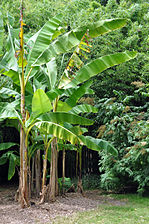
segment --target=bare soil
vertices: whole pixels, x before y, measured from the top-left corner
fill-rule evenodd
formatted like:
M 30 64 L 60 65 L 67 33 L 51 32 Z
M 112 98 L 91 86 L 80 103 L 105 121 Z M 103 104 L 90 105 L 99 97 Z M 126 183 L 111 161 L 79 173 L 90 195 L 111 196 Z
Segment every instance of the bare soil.
M 17 188 L 13 186 L 4 186 L 0 188 L 0 223 L 3 224 L 48 224 L 53 223 L 55 218 L 58 216 L 70 216 L 77 211 L 82 212 L 88 210 L 95 209 L 101 205 L 101 204 L 105 204 L 121 206 L 126 204 L 126 201 L 118 200 L 113 199 L 110 195 L 101 195 L 101 191 L 97 190 L 91 191 L 86 191 L 84 198 L 81 194 L 75 193 L 68 193 L 64 196 L 58 196 L 56 202 L 52 203 L 46 203 L 39 205 L 37 200 L 34 199 L 35 204 L 31 205 L 31 207 L 25 209 L 21 209 L 20 205 L 14 201 L 15 194 Z

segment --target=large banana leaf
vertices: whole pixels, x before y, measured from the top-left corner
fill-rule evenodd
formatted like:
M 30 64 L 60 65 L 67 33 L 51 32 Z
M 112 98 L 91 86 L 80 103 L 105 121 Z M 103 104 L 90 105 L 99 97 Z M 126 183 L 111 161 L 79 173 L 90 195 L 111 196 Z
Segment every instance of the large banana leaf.
M 2 14 L 0 11 L 0 57 L 2 55 L 3 41 L 4 37 L 3 26 L 3 21 Z
M 108 153 L 113 154 L 111 155 L 116 156 L 118 155 L 118 151 L 117 150 L 113 145 L 106 141 L 101 139 L 96 139 L 90 136 L 85 136 L 81 135 L 83 136 L 79 136 L 79 138 L 82 142 L 85 145 L 90 149 L 97 151 L 104 150 Z
M 72 107 L 74 107 L 79 99 L 86 93 L 87 89 L 91 86 L 92 82 L 90 79 L 89 81 L 85 83 L 75 90 L 74 91 L 70 97 L 66 100 L 66 103 Z
M 77 144 L 79 140 L 78 139 L 78 138 L 74 133 L 60 125 L 56 123 L 48 121 L 42 121 L 40 122 L 36 122 L 35 124 L 39 129 L 41 133 L 51 134 L 56 137 L 60 139 L 66 140 L 72 143 L 73 144 Z
M 47 22 L 45 24 L 40 30 L 38 33 L 38 36 L 37 36 L 34 44 L 32 49 L 29 54 L 28 59 L 28 64 L 26 69 L 26 73 L 27 75 L 29 71 L 31 67 L 31 66 L 44 50 L 46 50 L 49 45 L 51 42 L 61 22 L 62 15 L 58 15 L 51 19 Z
M 94 76 L 113 66 L 120 64 L 135 58 L 137 54 L 135 51 L 130 52 L 128 51 L 124 51 L 126 52 L 122 52 L 109 55 L 101 57 L 92 61 L 81 68 L 77 73 L 72 82 L 71 82 L 64 88 L 70 88 L 73 84 L 78 85 L 78 84 L 88 80 L 89 79 Z
M 72 108 L 69 112 L 72 113 L 76 114 L 83 113 L 97 113 L 98 111 L 98 109 L 97 108 L 92 106 L 93 105 L 85 104 L 80 104 L 82 105 L 78 105 Z
M 51 102 L 50 101 L 48 97 L 45 92 L 41 89 L 38 89 L 34 94 L 32 101 L 32 108 L 33 116 L 35 117 L 43 113 L 49 112 L 52 108 Z
M 78 28 L 74 31 L 78 37 L 78 33 L 80 36 L 80 32 L 82 35 L 82 30 L 84 33 L 88 30 L 89 37 L 94 38 L 100 35 L 102 35 L 108 33 L 117 29 L 121 28 L 126 25 L 127 21 L 126 19 L 120 19 L 116 18 L 116 19 L 103 20 L 101 21 L 95 22 L 86 26 Z
M 53 122 L 59 124 L 63 124 L 65 122 L 72 124 L 87 125 L 92 125 L 94 122 L 91 120 L 77 115 L 64 112 L 49 112 L 51 113 L 47 113 L 42 115 L 38 118 L 38 120 L 45 121 Z
M 127 20 L 125 19 L 113 19 L 111 20 L 107 20 L 94 23 L 91 25 L 87 25 L 83 27 L 78 28 L 65 34 L 60 37 L 49 46 L 37 59 L 34 63 L 34 66 L 38 66 L 44 64 L 48 62 L 54 57 L 59 54 L 65 53 L 71 50 L 71 49 L 79 44 L 83 36 L 86 32 L 88 30 L 90 38 L 95 37 L 96 37 L 101 35 L 112 31 L 120 28 L 126 25 Z

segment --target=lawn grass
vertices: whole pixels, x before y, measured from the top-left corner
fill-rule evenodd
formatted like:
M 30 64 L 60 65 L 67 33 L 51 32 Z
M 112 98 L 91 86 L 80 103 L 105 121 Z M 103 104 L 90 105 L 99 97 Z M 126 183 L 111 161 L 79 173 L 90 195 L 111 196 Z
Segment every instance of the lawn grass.
M 95 223 L 104 224 L 139 224 L 143 223 L 145 224 L 149 224 L 149 198 L 145 197 L 141 197 L 137 195 L 133 195 L 129 194 L 127 195 L 111 195 L 111 197 L 115 199 L 120 201 L 119 205 L 113 205 L 110 203 L 100 205 L 98 209 L 93 210 L 74 214 L 70 217 L 60 217 L 56 218 L 53 222 L 53 224 L 97 224 Z

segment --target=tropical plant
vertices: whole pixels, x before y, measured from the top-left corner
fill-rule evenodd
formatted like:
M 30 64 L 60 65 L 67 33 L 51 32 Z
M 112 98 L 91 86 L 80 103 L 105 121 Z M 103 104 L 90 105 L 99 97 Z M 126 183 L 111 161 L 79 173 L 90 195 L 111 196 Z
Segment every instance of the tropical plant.
M 120 19 L 106 20 L 88 25 L 63 34 L 64 29 L 60 28 L 61 19 L 61 15 L 56 16 L 47 22 L 34 36 L 29 39 L 28 43 L 31 48 L 26 50 L 25 48 L 23 34 L 23 1 L 21 1 L 20 49 L 17 53 L 18 61 L 15 56 L 15 51 L 18 47 L 18 42 L 11 31 L 12 31 L 11 26 L 8 26 L 10 47 L 8 53 L 7 51 L 1 62 L 1 73 L 11 78 L 16 85 L 21 89 L 21 95 L 16 91 L 12 91 L 16 96 L 16 98 L 21 99 L 21 109 L 19 110 L 18 108 L 20 101 L 16 99 L 16 100 L 9 104 L 5 103 L 5 109 L 1 107 L 1 119 L 11 118 L 18 119 L 21 125 L 20 138 L 20 184 L 19 188 L 20 192 L 21 207 L 29 206 L 27 175 L 27 165 L 28 157 L 27 155 L 28 141 L 29 134 L 32 128 L 36 126 L 43 132 L 50 134 L 54 137 L 54 141 L 52 143 L 51 168 L 50 183 L 51 192 L 50 197 L 54 199 L 56 190 L 57 174 L 56 168 L 57 152 L 55 142 L 56 142 L 56 138 L 65 140 L 75 144 L 79 143 L 87 145 L 92 149 L 99 149 L 100 148 L 97 141 L 85 136 L 78 136 L 75 129 L 73 132 L 63 126 L 65 122 L 72 124 L 91 125 L 92 121 L 77 115 L 73 112 L 91 112 L 96 110 L 89 105 L 76 106 L 77 101 L 82 95 L 86 93 L 86 90 L 90 85 L 89 79 L 94 76 L 110 67 L 120 64 L 136 57 L 136 52 L 122 52 L 101 57 L 92 61 L 85 65 L 82 62 L 79 56 L 84 51 L 88 51 L 88 44 L 89 38 L 93 38 L 112 31 L 122 27 L 126 24 L 126 19 Z M 75 47 L 77 47 L 69 61 L 66 68 L 61 76 L 57 76 L 55 58 L 57 55 L 66 53 Z M 33 96 L 33 89 L 31 85 L 33 81 L 33 87 L 41 84 L 41 88 L 49 87 L 49 92 L 45 93 L 42 89 L 37 89 Z M 47 78 L 50 85 L 50 87 L 44 86 L 40 79 L 44 76 Z M 60 100 L 60 97 L 68 98 L 64 102 Z M 87 46 L 86 50 L 81 46 L 83 45 Z M 79 85 L 84 82 L 87 82 L 82 85 Z M 71 110 L 71 114 L 67 112 Z

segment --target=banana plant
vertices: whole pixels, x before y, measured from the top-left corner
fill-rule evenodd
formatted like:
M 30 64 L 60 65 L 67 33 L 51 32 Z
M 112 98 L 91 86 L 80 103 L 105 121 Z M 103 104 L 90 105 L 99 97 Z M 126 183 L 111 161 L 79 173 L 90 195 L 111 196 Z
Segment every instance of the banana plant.
M 4 56 L 0 65 L 0 69 L 1 73 L 11 78 L 21 91 L 18 95 L 18 99 L 21 98 L 21 114 L 19 112 L 17 108 L 20 102 L 20 100 L 16 100 L 9 105 L 6 105 L 6 110 L 1 105 L 1 118 L 9 118 L 18 119 L 21 125 L 20 144 L 20 197 L 22 207 L 29 206 L 27 183 L 27 153 L 28 137 L 31 129 L 35 126 L 46 130 L 55 137 L 69 141 L 74 144 L 79 140 L 77 135 L 63 127 L 62 123 L 67 122 L 73 124 L 92 125 L 92 122 L 75 114 L 73 108 L 77 104 L 79 97 L 76 97 L 84 94 L 84 86 L 89 84 L 84 83 L 82 87 L 77 85 L 87 81 L 94 76 L 108 68 L 122 63 L 136 57 L 136 52 L 127 52 L 117 53 L 112 55 L 104 56 L 85 65 L 81 61 L 77 54 L 79 54 L 83 44 L 88 46 L 87 42 L 85 38 L 93 38 L 123 27 L 126 23 L 126 19 L 115 19 L 102 21 L 64 33 L 64 29 L 60 28 L 61 19 L 61 15 L 56 16 L 48 21 L 29 41 L 31 49 L 26 51 L 24 43 L 23 32 L 23 0 L 21 0 L 21 9 L 20 44 L 20 50 L 17 51 L 17 60 L 15 56 L 15 46 L 12 38 L 9 39 L 10 45 L 9 51 Z M 31 84 L 33 79 L 40 74 L 45 76 L 47 76 L 50 87 L 49 89 L 49 93 L 46 94 L 39 89 L 35 93 L 32 105 L 32 113 L 30 119 L 27 107 L 27 98 L 32 98 L 33 93 L 33 89 Z M 76 48 L 63 74 L 59 77 L 56 71 L 56 65 L 55 58 L 57 55 L 66 53 L 75 47 Z M 62 102 L 59 97 L 64 94 L 68 94 L 68 90 L 72 90 L 72 94 L 70 94 L 66 102 Z M 75 108 L 75 112 L 79 110 L 92 111 L 91 106 L 83 106 L 85 105 Z M 73 69 L 76 64 L 76 73 Z M 43 104 L 43 96 L 45 96 L 45 100 Z M 71 114 L 67 112 L 71 110 Z M 11 36 L 11 32 L 8 33 Z M 81 137 L 79 141 L 82 141 Z

